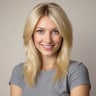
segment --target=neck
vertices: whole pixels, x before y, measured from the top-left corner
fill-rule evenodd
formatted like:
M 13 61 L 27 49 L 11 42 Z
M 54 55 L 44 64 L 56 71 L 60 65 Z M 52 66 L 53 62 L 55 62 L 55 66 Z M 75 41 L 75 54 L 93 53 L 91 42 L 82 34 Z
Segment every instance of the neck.
M 54 68 L 54 64 L 56 59 L 56 57 L 52 57 L 42 56 L 42 70 L 50 70 Z

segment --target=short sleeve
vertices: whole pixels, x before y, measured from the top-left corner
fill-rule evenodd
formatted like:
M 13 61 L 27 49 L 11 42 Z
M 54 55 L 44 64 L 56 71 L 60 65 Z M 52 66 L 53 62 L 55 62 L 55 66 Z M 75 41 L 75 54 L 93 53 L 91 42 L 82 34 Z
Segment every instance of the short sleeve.
M 22 88 L 23 82 L 23 73 L 22 75 L 23 71 L 22 70 L 23 64 L 19 64 L 17 65 L 13 68 L 11 77 L 9 81 L 9 85 L 13 84 L 17 86 Z
M 86 66 L 82 63 L 77 62 L 73 62 L 70 66 L 69 69 L 68 82 L 70 90 L 77 86 L 84 84 L 90 85 L 88 86 L 91 87 L 89 76 L 88 70 Z

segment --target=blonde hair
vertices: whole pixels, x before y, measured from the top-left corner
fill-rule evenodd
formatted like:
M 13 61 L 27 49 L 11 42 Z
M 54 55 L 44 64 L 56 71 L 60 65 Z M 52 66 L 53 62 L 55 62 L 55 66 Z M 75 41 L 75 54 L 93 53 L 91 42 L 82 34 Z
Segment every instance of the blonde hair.
M 68 18 L 66 14 L 62 8 L 58 5 L 54 3 L 41 3 L 36 6 L 35 6 L 31 12 L 28 17 L 25 25 L 23 39 L 24 37 L 24 44 L 25 46 L 27 59 L 24 65 L 24 75 L 25 79 L 29 85 L 30 85 L 34 86 L 36 82 L 36 78 L 38 73 L 41 69 L 41 61 L 39 53 L 35 47 L 34 42 L 32 36 L 33 38 L 33 34 L 36 26 L 41 17 L 45 16 L 46 15 L 53 20 L 54 23 L 56 24 L 57 28 L 59 31 L 63 39 L 61 48 L 59 52 L 57 57 L 56 64 L 57 71 L 54 77 L 55 81 L 59 80 L 67 74 L 67 69 L 69 64 L 70 56 L 70 52 L 72 44 L 72 27 Z

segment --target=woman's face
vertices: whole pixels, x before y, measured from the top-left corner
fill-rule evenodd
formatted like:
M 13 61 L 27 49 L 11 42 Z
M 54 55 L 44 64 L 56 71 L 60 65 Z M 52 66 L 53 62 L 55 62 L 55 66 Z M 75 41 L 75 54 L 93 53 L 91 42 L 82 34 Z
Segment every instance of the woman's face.
M 58 30 L 55 24 L 48 16 L 45 16 L 41 18 L 38 23 L 34 32 L 33 37 L 35 45 L 35 46 L 37 49 L 41 54 L 41 55 L 46 56 L 56 56 L 56 54 L 58 51 L 60 47 L 62 42 L 62 38 L 58 31 Z

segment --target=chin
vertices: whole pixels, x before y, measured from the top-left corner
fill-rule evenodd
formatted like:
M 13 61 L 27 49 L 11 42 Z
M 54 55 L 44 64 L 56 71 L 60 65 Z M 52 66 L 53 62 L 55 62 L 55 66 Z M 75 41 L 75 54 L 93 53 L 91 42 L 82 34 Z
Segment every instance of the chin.
M 55 54 L 53 53 L 43 53 L 43 56 L 50 57 L 55 56 Z

